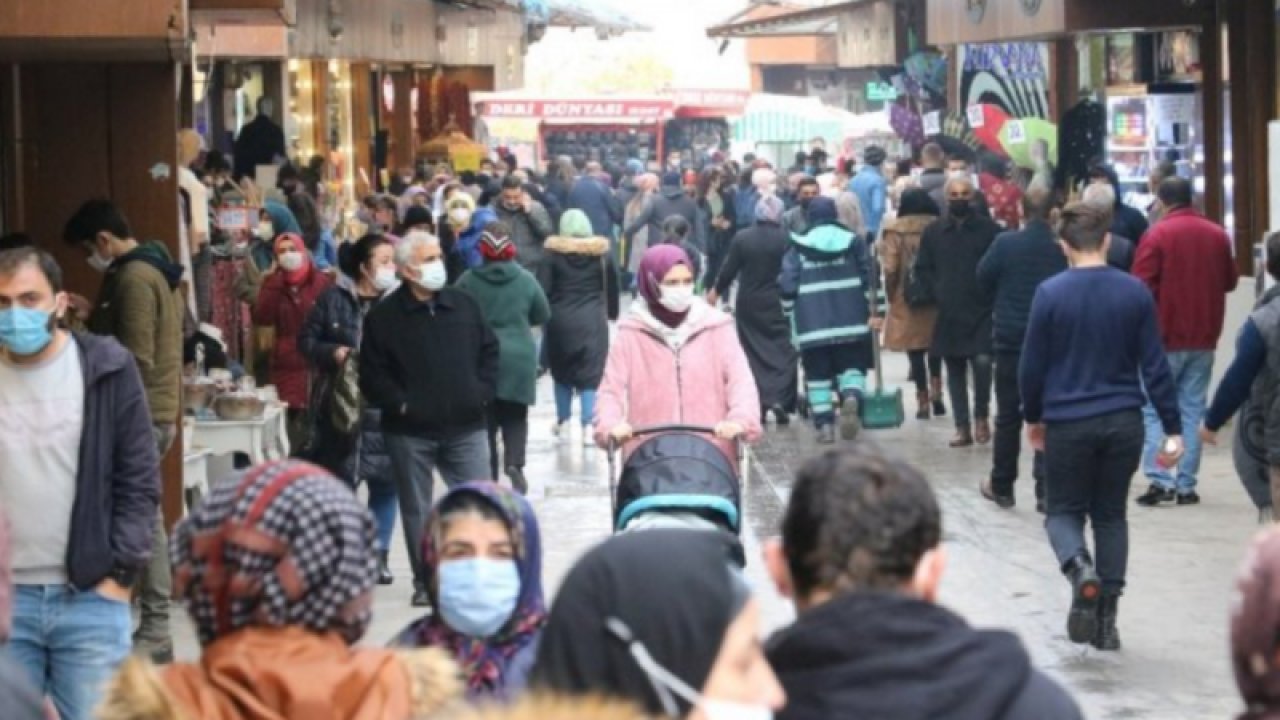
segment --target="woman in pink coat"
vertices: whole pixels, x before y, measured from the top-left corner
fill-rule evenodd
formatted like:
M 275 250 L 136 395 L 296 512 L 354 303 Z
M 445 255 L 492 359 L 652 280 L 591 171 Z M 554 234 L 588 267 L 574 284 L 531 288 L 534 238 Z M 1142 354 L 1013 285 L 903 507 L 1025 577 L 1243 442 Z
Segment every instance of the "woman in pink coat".
M 732 438 L 742 436 L 750 443 L 761 434 L 758 393 L 745 355 L 740 345 L 732 318 L 694 296 L 694 279 L 689 258 L 677 245 L 658 245 L 646 251 L 638 268 L 637 283 L 640 296 L 618 325 L 618 334 L 610 349 L 603 380 L 598 392 L 594 425 L 596 442 L 603 447 L 610 437 L 624 443 L 632 438 L 634 428 L 671 424 L 714 426 L 721 448 L 733 459 Z

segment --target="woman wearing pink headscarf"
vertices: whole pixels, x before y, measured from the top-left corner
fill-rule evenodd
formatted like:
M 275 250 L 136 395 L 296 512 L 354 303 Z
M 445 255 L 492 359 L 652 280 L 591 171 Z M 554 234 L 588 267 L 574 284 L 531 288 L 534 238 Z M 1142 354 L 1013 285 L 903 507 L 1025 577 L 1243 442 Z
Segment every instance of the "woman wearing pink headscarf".
M 610 438 L 625 443 L 632 438 L 634 428 L 672 424 L 712 426 L 727 457 L 735 458 L 731 441 L 738 436 L 752 442 L 760 436 L 760 405 L 756 386 L 731 317 L 695 296 L 693 267 L 684 251 L 675 245 L 658 245 L 644 252 L 636 278 L 639 295 L 626 316 L 618 324 L 618 332 L 610 350 L 598 396 L 594 425 L 596 442 L 604 447 Z

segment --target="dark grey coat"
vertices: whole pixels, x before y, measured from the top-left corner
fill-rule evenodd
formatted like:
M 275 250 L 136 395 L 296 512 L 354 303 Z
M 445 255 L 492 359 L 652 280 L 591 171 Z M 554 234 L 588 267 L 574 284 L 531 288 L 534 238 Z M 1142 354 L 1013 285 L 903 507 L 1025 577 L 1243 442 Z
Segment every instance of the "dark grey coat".
M 932 287 L 938 310 L 931 350 L 943 357 L 970 357 L 991 353 L 993 348 L 993 297 L 978 281 L 977 266 L 1003 229 L 992 220 L 976 212 L 962 222 L 949 218 L 937 220 L 925 229 L 915 263 L 915 271 L 919 281 Z

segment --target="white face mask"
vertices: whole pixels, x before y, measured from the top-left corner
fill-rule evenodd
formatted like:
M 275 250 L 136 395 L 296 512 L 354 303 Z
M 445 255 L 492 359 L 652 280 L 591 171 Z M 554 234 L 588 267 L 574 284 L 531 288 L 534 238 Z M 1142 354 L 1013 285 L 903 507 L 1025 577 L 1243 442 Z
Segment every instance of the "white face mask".
M 278 261 L 281 268 L 290 272 L 297 271 L 303 267 L 303 257 L 301 253 L 297 251 L 288 251 L 279 256 Z
M 710 720 L 772 720 L 774 716 L 773 710 L 764 705 L 752 705 L 703 697 L 698 704 L 704 715 Z
M 112 262 L 112 260 L 108 258 L 104 258 L 95 250 L 89 257 L 87 260 L 88 264 L 97 272 L 104 273 L 108 270 Z
M 383 266 L 378 268 L 371 276 L 371 282 L 376 289 L 383 292 L 395 288 L 399 283 L 399 281 L 394 267 Z
M 441 260 L 435 260 L 427 263 L 420 266 L 418 273 L 420 277 L 415 281 L 418 285 L 432 292 L 442 289 L 445 285 L 447 281 L 447 274 L 444 264 Z
M 660 303 L 668 310 L 675 313 L 682 313 L 687 311 L 693 302 L 694 294 L 694 289 L 692 285 L 670 286 L 663 285 L 660 291 Z
M 465 208 L 455 208 L 449 212 L 449 218 L 451 225 L 455 228 L 462 228 L 468 225 L 473 213 Z
M 268 221 L 261 221 L 256 228 L 254 233 L 256 237 L 265 241 L 270 241 L 274 236 L 274 229 L 272 224 Z

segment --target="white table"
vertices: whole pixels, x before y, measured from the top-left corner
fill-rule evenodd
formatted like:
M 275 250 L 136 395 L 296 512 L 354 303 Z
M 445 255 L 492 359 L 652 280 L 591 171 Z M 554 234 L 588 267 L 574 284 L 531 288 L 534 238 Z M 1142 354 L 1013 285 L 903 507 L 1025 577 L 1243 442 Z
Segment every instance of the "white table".
M 184 487 L 183 497 L 185 510 L 188 515 L 193 508 L 191 506 L 193 498 L 197 500 L 202 499 L 208 495 L 209 489 L 208 477 L 209 473 L 209 461 L 214 452 L 207 448 L 194 448 L 184 455 L 183 483 Z
M 255 420 L 236 421 L 218 420 L 197 420 L 194 424 L 193 447 L 207 448 L 212 454 L 220 455 L 238 452 L 246 453 L 254 465 L 270 460 L 287 458 L 290 453 L 285 406 L 281 404 L 267 407 L 262 418 Z

